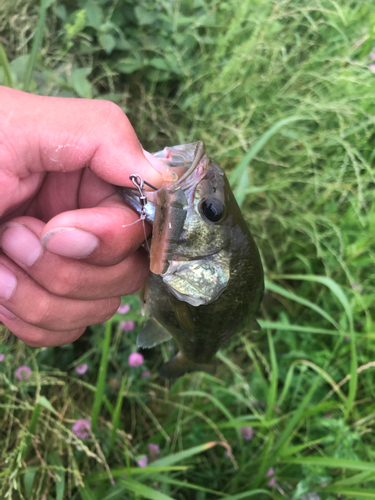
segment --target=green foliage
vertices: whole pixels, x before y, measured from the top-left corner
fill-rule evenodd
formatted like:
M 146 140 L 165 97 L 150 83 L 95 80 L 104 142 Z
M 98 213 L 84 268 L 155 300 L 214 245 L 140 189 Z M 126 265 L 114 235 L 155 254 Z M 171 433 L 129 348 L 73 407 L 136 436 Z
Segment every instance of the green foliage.
M 127 366 L 142 320 L 138 298 L 126 297 L 131 308 L 125 319 L 135 321 L 136 328 L 125 336 L 119 327 L 119 313 L 106 325 L 93 326 L 77 343 L 63 347 L 32 350 L 8 337 L 2 346 L 0 419 L 2 431 L 0 459 L 0 498 L 112 499 L 116 498 L 195 499 L 290 498 L 331 500 L 335 498 L 375 498 L 374 437 L 375 393 L 373 379 L 375 344 L 374 313 L 375 293 L 374 136 L 375 92 L 371 52 L 375 47 L 375 7 L 369 2 L 314 0 L 289 1 L 145 0 L 139 3 L 128 0 L 68 0 L 42 3 L 4 0 L 0 6 L 0 82 L 46 95 L 89 97 L 114 100 L 127 112 L 145 148 L 151 149 L 203 139 L 210 154 L 227 170 L 244 213 L 261 250 L 268 284 L 262 308 L 261 332 L 244 331 L 220 352 L 217 375 L 191 374 L 171 384 L 156 378 L 157 367 L 173 354 L 172 344 L 144 352 L 145 365 L 137 370 Z M 75 420 L 92 418 L 91 437 L 81 440 L 71 431 Z M 26 363 L 33 369 L 32 378 L 19 382 L 14 376 L 15 367 Z M 84 361 L 90 366 L 87 374 L 78 377 L 73 368 Z M 250 441 L 242 439 L 240 428 L 252 425 L 254 434 Z M 160 445 L 160 457 L 149 455 L 148 443 Z M 146 468 L 139 468 L 137 460 L 148 452 L 150 459 Z M 273 468 L 276 486 L 269 486 L 270 476 L 264 477 Z M 145 367 L 155 374 L 150 378 L 140 377 Z

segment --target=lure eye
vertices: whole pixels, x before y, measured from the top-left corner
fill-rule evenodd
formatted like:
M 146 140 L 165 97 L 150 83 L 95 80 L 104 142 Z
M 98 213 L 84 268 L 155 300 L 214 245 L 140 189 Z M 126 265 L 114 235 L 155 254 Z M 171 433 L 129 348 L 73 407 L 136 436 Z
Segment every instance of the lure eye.
M 204 216 L 211 222 L 216 223 L 220 221 L 224 217 L 225 211 L 225 206 L 221 201 L 216 198 L 207 198 L 201 202 L 200 209 Z

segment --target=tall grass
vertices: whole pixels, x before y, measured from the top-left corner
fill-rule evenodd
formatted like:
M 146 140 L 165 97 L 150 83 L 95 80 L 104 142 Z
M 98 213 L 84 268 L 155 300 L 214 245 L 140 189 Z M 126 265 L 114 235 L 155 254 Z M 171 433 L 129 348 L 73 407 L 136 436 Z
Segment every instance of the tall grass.
M 116 498 L 185 499 L 291 498 L 296 499 L 374 498 L 375 485 L 374 452 L 374 307 L 375 293 L 374 264 L 374 154 L 375 76 L 371 69 L 374 41 L 375 9 L 370 2 L 296 1 L 146 1 L 136 8 L 131 2 L 81 2 L 78 7 L 67 1 L 50 5 L 41 51 L 43 58 L 35 59 L 31 73 L 31 89 L 46 94 L 93 96 L 113 99 L 125 108 L 144 146 L 152 151 L 169 144 L 204 140 L 210 154 L 227 170 L 234 190 L 261 251 L 267 278 L 260 332 L 244 331 L 220 352 L 217 375 L 191 374 L 170 385 L 156 377 L 146 378 L 126 364 L 142 321 L 136 297 L 126 298 L 132 308 L 125 318 L 136 321 L 136 329 L 125 336 L 118 327 L 119 314 L 106 326 L 93 327 L 74 345 L 58 348 L 32 350 L 8 337 L 1 348 L 6 355 L 1 368 L 1 422 L 0 494 L 5 498 L 112 499 Z M 23 48 L 15 43 L 17 30 L 29 39 L 37 25 L 33 1 L 24 3 L 30 17 L 19 14 L 2 42 L 10 63 L 3 63 L 2 81 L 22 87 L 28 60 Z M 155 374 L 160 361 L 171 356 L 172 345 L 146 352 L 145 366 Z M 72 426 L 78 418 L 93 418 L 90 438 L 82 440 L 73 435 Z M 136 462 L 151 442 L 160 446 L 161 454 L 141 469 Z M 19 364 L 28 364 L 34 369 L 31 379 L 21 382 L 13 377 Z M 81 379 L 72 369 L 78 362 L 88 362 L 90 371 Z M 14 6 L 6 0 L 0 8 L 0 24 Z M 253 427 L 252 440 L 242 439 L 241 427 Z M 119 26 L 131 48 L 120 44 Z M 111 36 L 119 48 L 110 50 Z

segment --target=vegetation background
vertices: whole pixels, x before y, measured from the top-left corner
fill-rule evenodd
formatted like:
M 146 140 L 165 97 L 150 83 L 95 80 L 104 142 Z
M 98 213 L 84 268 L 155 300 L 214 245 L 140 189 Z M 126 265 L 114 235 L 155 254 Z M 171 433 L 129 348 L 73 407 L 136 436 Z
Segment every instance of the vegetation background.
M 157 367 L 173 353 L 173 344 L 150 350 L 140 368 L 129 367 L 128 357 L 135 349 L 135 338 L 143 321 L 136 296 L 123 298 L 131 310 L 124 316 L 118 313 L 105 325 L 93 326 L 77 343 L 59 348 L 31 349 L 3 332 L 0 368 L 0 497 L 5 499 L 108 500 L 120 499 L 191 500 L 266 498 L 316 500 L 375 498 L 375 385 L 374 269 L 375 197 L 375 4 L 369 0 L 139 0 L 41 0 L 4 0 L 0 1 L 0 83 L 44 95 L 75 96 L 116 101 L 128 115 L 144 147 L 153 152 L 167 145 L 204 140 L 208 151 L 228 173 L 236 196 L 262 253 L 267 278 L 260 332 L 243 331 L 219 352 L 220 365 L 215 377 L 200 373 L 188 375 L 171 384 L 157 378 Z M 75 421 L 86 418 L 92 423 L 88 438 L 80 439 L 72 430 Z M 16 367 L 29 365 L 32 376 L 21 381 L 15 375 Z M 122 320 L 135 322 L 134 330 L 124 334 Z M 79 376 L 74 367 L 87 363 L 87 372 Z M 148 444 L 158 444 L 161 453 L 150 453 Z M 138 462 L 148 453 L 148 465 Z M 141 377 L 146 368 L 154 375 Z M 252 426 L 247 434 L 240 428 Z

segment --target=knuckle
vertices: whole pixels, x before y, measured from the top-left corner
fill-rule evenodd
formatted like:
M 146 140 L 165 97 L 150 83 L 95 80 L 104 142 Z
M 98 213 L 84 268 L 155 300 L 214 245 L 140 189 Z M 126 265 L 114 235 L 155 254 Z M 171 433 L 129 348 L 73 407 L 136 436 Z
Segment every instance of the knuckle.
M 43 343 L 44 335 L 38 334 L 40 335 L 35 335 L 33 339 L 22 339 L 24 343 L 31 347 L 36 347 L 34 348 L 40 347 L 44 347 L 44 341 Z
M 23 342 L 31 347 L 49 347 L 65 345 L 65 344 L 73 342 L 83 334 L 86 328 L 84 327 L 70 331 L 56 331 L 44 330 L 23 324 L 22 328 L 18 331 L 16 330 L 12 332 L 22 340 Z
M 105 116 L 108 121 L 108 125 L 109 124 L 115 127 L 119 125 L 117 124 L 125 119 L 124 118 L 126 119 L 126 115 L 118 105 L 110 101 L 103 101 L 101 102 L 102 108 L 103 106 L 102 112 Z
M 43 325 L 47 323 L 49 319 L 50 309 L 50 302 L 46 296 L 42 297 L 33 307 L 27 307 L 22 313 L 21 317 L 24 322 L 35 326 L 39 326 Z
M 98 312 L 95 323 L 102 323 L 109 320 L 115 313 L 120 305 L 121 301 L 121 297 L 114 297 L 116 298 L 111 298 L 100 301 L 102 302 L 102 307 L 100 308 L 100 312 Z
M 70 273 L 66 273 L 60 270 L 57 270 L 53 280 L 47 279 L 45 285 L 49 292 L 55 295 L 63 297 L 68 297 L 72 295 L 77 289 L 77 282 L 75 278 Z

